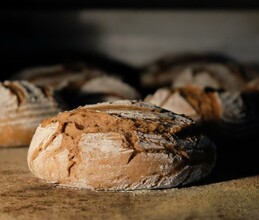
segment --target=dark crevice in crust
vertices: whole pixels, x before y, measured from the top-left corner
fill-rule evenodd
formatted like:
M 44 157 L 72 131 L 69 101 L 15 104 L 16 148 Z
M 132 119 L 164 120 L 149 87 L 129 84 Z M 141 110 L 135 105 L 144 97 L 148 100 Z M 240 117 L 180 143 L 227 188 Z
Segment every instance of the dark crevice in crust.
M 48 147 L 53 141 L 60 133 L 60 132 L 62 129 L 62 124 L 61 126 L 59 122 L 59 127 L 58 129 L 44 145 L 43 147 L 43 141 L 41 142 L 39 147 L 34 151 L 32 157 L 32 161 L 36 159 L 42 151 L 43 150 L 47 149 Z
M 196 112 L 201 116 L 202 116 L 201 113 L 202 115 L 201 108 L 201 103 L 199 103 L 200 100 L 195 98 L 196 93 L 195 95 L 190 91 L 186 90 L 188 91 L 182 90 L 184 89 L 179 89 L 179 93 L 187 102 L 195 111 Z M 198 102 L 197 104 L 196 102 L 196 105 L 191 101 L 192 99 Z
M 167 101 L 168 101 L 172 94 L 169 92 L 165 98 L 164 99 L 163 101 L 162 99 L 162 104 L 161 102 L 160 106 L 164 106 Z
M 69 162 L 67 170 L 68 172 L 68 177 L 70 177 L 72 168 L 76 165 L 76 163 L 73 159 L 75 158 L 75 155 L 69 157 Z
M 205 122 L 215 121 L 219 119 L 219 107 L 216 105 L 217 103 L 214 96 L 219 92 L 215 90 L 202 89 L 191 87 L 184 87 L 186 88 L 179 89 L 179 92 L 182 97 L 189 103 L 198 114 L 201 118 L 201 121 L 207 121 Z
M 95 111 L 104 111 L 117 110 L 134 111 L 146 112 L 150 112 L 150 108 L 149 110 L 146 106 L 140 107 L 142 106 L 136 106 L 124 105 L 126 106 L 120 105 L 103 105 L 103 106 L 96 104 L 98 105 L 88 106 L 87 105 L 87 109 Z M 170 112 L 167 110 L 165 110 L 157 107 L 152 109 L 153 111 L 151 112 L 154 112 L 161 113 L 165 111 L 166 112 Z
M 51 90 L 50 89 L 50 88 L 43 86 L 37 86 L 41 91 L 45 98 L 49 99 L 52 98 L 53 95 Z
M 60 133 L 65 133 L 66 128 L 68 124 L 68 122 L 63 123 L 59 122 L 59 123 L 61 126 Z
M 37 149 L 38 150 L 35 150 L 32 157 L 32 161 L 36 159 L 42 151 L 43 150 L 47 149 L 47 148 L 53 141 L 57 136 L 59 134 L 54 134 L 47 143 L 44 144 L 44 147 L 43 145 L 43 141 L 40 145 Z
M 20 106 L 25 102 L 26 96 L 24 93 L 24 91 L 18 86 L 14 83 L 10 82 L 11 83 L 6 84 L 8 83 L 4 83 L 2 84 L 3 86 L 11 91 L 13 95 L 15 95 L 17 98 L 18 104 L 17 102 L 18 106 Z M 21 83 L 20 86 L 22 86 Z
M 39 146 L 39 147 L 36 148 L 38 149 L 35 149 L 31 157 L 31 161 L 34 161 L 39 155 L 42 151 L 43 149 L 43 144 L 42 142 Z
M 142 153 L 140 151 L 136 150 L 135 149 L 129 158 L 127 162 L 128 165 L 139 153 Z
M 79 130 L 84 130 L 85 127 L 84 126 L 77 123 L 75 123 L 75 127 Z

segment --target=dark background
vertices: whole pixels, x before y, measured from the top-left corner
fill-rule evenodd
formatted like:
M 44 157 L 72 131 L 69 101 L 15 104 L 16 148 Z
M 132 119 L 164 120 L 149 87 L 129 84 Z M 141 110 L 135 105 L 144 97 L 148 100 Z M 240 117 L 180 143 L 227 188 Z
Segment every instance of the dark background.
M 122 73 L 125 75 L 139 72 L 127 64 L 110 58 L 101 53 L 96 50 L 97 41 L 99 33 L 97 29 L 90 24 L 81 29 L 80 25 L 73 25 L 77 22 L 75 14 L 81 10 L 109 10 L 114 9 L 123 11 L 124 10 L 161 10 L 167 11 L 188 10 L 192 11 L 197 10 L 238 10 L 254 10 L 259 9 L 259 1 L 254 0 L 238 1 L 230 0 L 226 1 L 220 0 L 204 0 L 164 1 L 154 0 L 148 1 L 140 0 L 124 1 L 112 0 L 108 1 L 98 0 L 94 1 L 76 0 L 57 1 L 45 0 L 25 0 L 21 1 L 9 0 L 1 1 L 0 14 L 0 43 L 1 73 L 0 80 L 8 79 L 14 73 L 20 70 L 31 66 L 50 65 L 58 63 L 71 62 L 85 60 L 109 70 Z M 82 31 L 89 33 L 84 41 L 87 42 L 87 50 L 79 48 L 77 42 L 79 42 Z M 39 13 L 46 13 L 45 19 L 37 15 Z M 64 17 L 64 13 L 69 14 Z
M 258 8 L 259 2 L 255 0 L 248 0 L 244 1 L 240 0 L 226 0 L 228 1 L 220 0 L 185 0 L 179 1 L 162 0 L 164 1 L 156 0 L 151 0 L 147 1 L 143 0 L 111 0 L 107 1 L 103 0 L 88 1 L 82 0 L 58 0 L 54 1 L 48 0 L 25 0 L 18 2 L 14 0 L 1 0 L 2 9 L 30 9 L 45 10 L 45 9 L 52 10 L 60 10 L 83 9 L 81 8 L 88 9 L 191 9 L 189 10 L 198 9 L 237 9 L 253 9 Z

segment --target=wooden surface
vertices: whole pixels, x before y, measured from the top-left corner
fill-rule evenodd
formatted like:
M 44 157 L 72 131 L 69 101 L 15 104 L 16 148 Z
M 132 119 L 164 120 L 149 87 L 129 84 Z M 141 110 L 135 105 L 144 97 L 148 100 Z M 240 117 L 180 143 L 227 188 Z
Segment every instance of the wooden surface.
M 83 190 L 63 188 L 40 182 L 32 175 L 28 169 L 26 160 L 27 148 L 13 148 L 9 149 L 0 149 L 0 219 L 8 220 L 9 219 L 259 219 L 259 176 L 253 176 L 215 183 L 206 184 L 178 189 L 128 192 L 95 192 Z

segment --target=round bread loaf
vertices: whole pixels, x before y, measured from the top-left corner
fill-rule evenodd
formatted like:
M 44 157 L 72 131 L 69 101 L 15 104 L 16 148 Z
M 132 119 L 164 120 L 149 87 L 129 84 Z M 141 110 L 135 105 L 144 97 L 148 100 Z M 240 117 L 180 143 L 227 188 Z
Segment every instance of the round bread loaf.
M 201 179 L 209 174 L 215 164 L 215 146 L 209 139 L 195 131 L 193 121 L 185 116 L 178 115 L 148 103 L 124 100 L 80 107 L 74 110 L 61 113 L 54 117 L 43 121 L 37 129 L 30 145 L 27 159 L 29 168 L 35 176 L 49 183 L 56 183 L 63 186 L 75 187 L 96 190 L 124 190 L 170 188 L 187 184 Z
M 179 87 L 191 85 L 192 86 L 197 86 L 201 88 L 210 87 L 216 89 L 221 89 L 235 91 L 240 90 L 244 85 L 246 78 L 242 70 L 239 65 L 232 61 L 228 60 L 217 59 L 204 56 L 193 55 L 191 56 L 180 56 L 166 57 L 158 61 L 151 64 L 145 68 L 141 77 L 141 81 L 143 86 L 148 89 L 156 89 L 167 86 L 170 86 L 174 88 Z
M 221 91 L 210 89 L 203 89 L 196 87 L 187 86 L 175 89 L 169 88 L 162 88 L 158 90 L 152 95 L 146 96 L 145 101 L 156 105 L 179 114 L 183 114 L 192 118 L 197 124 L 205 126 L 205 127 L 209 125 L 213 132 L 212 135 L 214 136 L 225 134 L 236 137 L 238 132 L 238 137 L 251 133 L 258 126 L 259 114 L 257 113 L 259 102 L 259 94 L 255 89 L 250 92 L 228 91 Z
M 232 91 L 237 91 L 243 88 L 245 81 L 244 77 L 237 66 L 232 65 L 232 66 L 224 64 L 206 63 L 196 63 L 182 68 L 179 72 L 175 73 L 176 75 L 172 81 L 172 87 L 175 88 L 185 86 L 196 86 L 202 88 L 209 87 L 215 89 L 222 89 Z
M 7 81 L 0 83 L 0 103 L 1 107 L 0 112 L 0 147 L 20 146 L 29 145 L 32 137 L 39 123 L 45 118 L 51 117 L 61 111 L 59 104 L 53 96 L 54 95 L 52 90 L 48 88 L 44 87 L 38 87 L 28 82 L 24 81 Z

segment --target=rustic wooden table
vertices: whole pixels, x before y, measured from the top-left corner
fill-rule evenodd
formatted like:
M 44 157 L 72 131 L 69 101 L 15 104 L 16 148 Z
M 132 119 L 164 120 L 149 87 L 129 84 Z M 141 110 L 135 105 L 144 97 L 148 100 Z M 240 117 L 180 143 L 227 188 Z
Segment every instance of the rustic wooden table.
M 259 219 L 259 175 L 205 184 L 177 189 L 145 191 L 125 192 L 95 192 L 84 190 L 62 188 L 41 182 L 32 175 L 28 169 L 26 160 L 27 148 L 12 148 L 10 149 L 0 149 L 0 219 L 8 220 L 9 219 Z

